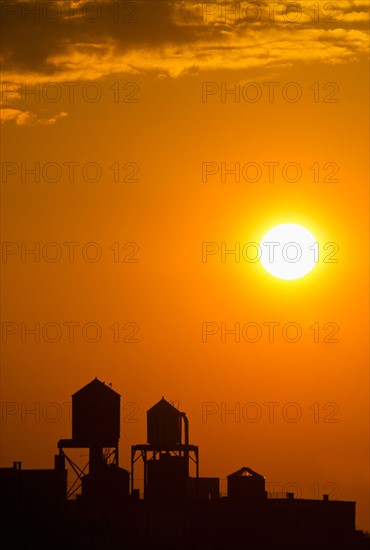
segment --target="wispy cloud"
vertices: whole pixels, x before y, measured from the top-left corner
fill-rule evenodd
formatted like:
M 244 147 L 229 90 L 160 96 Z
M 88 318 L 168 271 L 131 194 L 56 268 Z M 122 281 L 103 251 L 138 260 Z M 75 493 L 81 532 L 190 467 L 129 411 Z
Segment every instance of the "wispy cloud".
M 368 34 L 369 4 L 362 0 L 341 0 L 331 3 L 296 2 L 294 11 L 286 12 L 284 2 L 201 2 L 186 0 L 139 1 L 124 3 L 105 0 L 93 3 L 99 6 L 98 19 L 92 22 L 86 22 L 88 2 L 68 3 L 62 1 L 52 2 L 59 7 L 58 21 L 51 22 L 41 15 L 37 26 L 30 15 L 22 21 L 21 7 L 28 3 L 18 2 L 20 13 L 8 16 L 3 39 L 3 77 L 5 81 L 22 82 L 36 82 L 97 79 L 113 74 L 134 74 L 151 72 L 176 77 L 190 73 L 219 69 L 246 69 L 256 67 L 286 66 L 300 61 L 331 64 L 354 61 L 368 55 Z M 73 6 L 73 18 L 67 8 L 68 4 Z M 136 6 L 131 12 L 126 6 Z
M 6 122 L 14 122 L 17 126 L 32 125 L 30 126 L 39 125 L 48 126 L 52 125 L 56 123 L 61 119 L 69 115 L 65 112 L 61 112 L 51 117 L 46 118 L 44 117 L 39 117 L 36 113 L 29 111 L 23 111 L 18 109 L 8 108 L 0 108 L 0 119 L 2 124 Z

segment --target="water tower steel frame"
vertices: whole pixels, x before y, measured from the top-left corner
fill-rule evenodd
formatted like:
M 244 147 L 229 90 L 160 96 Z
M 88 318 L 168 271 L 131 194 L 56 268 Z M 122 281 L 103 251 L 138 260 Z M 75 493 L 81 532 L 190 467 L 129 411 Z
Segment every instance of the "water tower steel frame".
M 71 497 L 81 486 L 82 479 L 87 473 L 85 469 L 89 468 L 89 474 L 93 475 L 108 464 L 118 465 L 119 458 L 118 449 L 118 444 L 120 432 L 120 395 L 95 377 L 95 379 L 72 395 L 72 439 L 61 439 L 58 443 L 59 455 L 69 463 L 77 477 L 72 486 L 67 492 L 66 498 Z M 89 449 L 89 460 L 82 470 L 67 454 L 64 449 L 81 448 Z M 109 454 L 104 455 L 104 449 L 110 449 Z
M 189 444 L 189 423 L 185 413 L 178 410 L 162 398 L 156 405 L 147 411 L 148 423 L 147 429 L 148 437 L 148 443 L 135 445 L 131 447 L 131 494 L 133 494 L 135 482 L 135 464 L 141 458 L 144 465 L 144 499 L 146 498 L 148 490 L 148 464 L 152 461 L 156 460 L 163 452 L 168 453 L 173 456 L 182 457 L 185 459 L 187 475 L 189 478 L 189 468 L 190 460 L 195 464 L 196 474 L 196 479 L 199 479 L 199 451 L 198 446 Z M 174 435 L 173 422 L 171 427 L 166 420 L 166 415 L 168 421 L 168 414 L 176 420 L 176 415 L 179 422 L 177 435 Z M 160 410 L 154 419 L 150 418 L 153 410 L 153 415 L 156 408 Z M 184 426 L 184 443 L 182 441 L 182 422 Z

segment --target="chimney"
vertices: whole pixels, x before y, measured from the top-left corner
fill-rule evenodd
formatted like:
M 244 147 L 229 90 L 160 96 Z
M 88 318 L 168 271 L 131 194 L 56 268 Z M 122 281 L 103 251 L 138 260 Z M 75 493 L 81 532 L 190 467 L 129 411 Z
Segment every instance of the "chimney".
M 292 500 L 294 499 L 294 493 L 290 492 L 288 492 L 286 493 L 287 499 Z
M 325 501 L 329 501 L 329 494 L 323 494 L 323 500 Z

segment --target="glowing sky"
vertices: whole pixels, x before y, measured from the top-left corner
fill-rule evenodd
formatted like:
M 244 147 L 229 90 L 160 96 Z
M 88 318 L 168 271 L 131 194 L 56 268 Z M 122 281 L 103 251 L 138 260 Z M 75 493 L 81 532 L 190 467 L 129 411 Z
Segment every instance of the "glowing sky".
M 333 491 L 333 497 L 357 501 L 357 527 L 369 529 L 368 182 L 368 1 L 336 1 L 330 9 L 305 0 L 288 13 L 281 4 L 234 4 L 154 1 L 128 2 L 53 2 L 50 11 L 30 14 L 31 2 L 2 2 L 2 74 L 2 427 L 1 466 L 20 460 L 25 468 L 52 467 L 57 440 L 70 436 L 69 402 L 71 394 L 96 376 L 113 384 L 123 401 L 120 462 L 129 469 L 129 446 L 146 440 L 146 410 L 162 397 L 178 402 L 190 420 L 190 442 L 200 445 L 200 475 L 223 477 L 245 465 L 263 474 L 279 493 L 287 483 L 295 483 L 307 499 Z M 271 226 L 294 222 L 307 228 L 320 243 L 321 259 L 307 276 L 289 282 L 272 277 L 259 262 L 245 260 L 246 244 L 259 243 Z

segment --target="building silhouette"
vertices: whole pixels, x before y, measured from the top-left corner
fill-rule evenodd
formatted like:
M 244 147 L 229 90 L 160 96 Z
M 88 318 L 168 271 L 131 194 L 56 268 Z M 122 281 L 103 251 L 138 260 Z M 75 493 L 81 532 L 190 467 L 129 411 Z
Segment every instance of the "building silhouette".
M 219 478 L 199 477 L 199 447 L 189 443 L 189 422 L 186 415 L 163 398 L 147 411 L 147 443 L 131 446 L 131 473 L 119 466 L 118 446 L 120 434 L 120 395 L 96 378 L 72 395 L 72 438 L 59 440 L 54 470 L 23 470 L 20 462 L 15 462 L 12 468 L 0 468 L 1 500 L 5 504 L 3 536 L 16 548 L 36 545 L 40 548 L 98 548 L 196 550 L 258 549 L 263 550 L 364 550 L 370 548 L 370 538 L 355 529 L 356 503 L 348 501 L 331 501 L 327 494 L 320 500 L 298 499 L 290 492 L 283 498 L 268 498 L 264 477 L 245 465 L 227 476 L 227 497 L 220 497 Z M 70 449 L 88 448 L 88 464 L 82 470 L 69 455 Z M 142 500 L 135 486 L 137 462 L 142 464 L 144 475 L 144 492 Z M 67 481 L 67 464 L 75 472 L 76 480 L 69 488 Z
M 196 479 L 199 479 L 199 454 L 198 447 L 189 444 L 189 423 L 185 413 L 179 411 L 162 397 L 160 401 L 147 411 L 147 444 L 133 446 L 131 452 L 131 490 L 133 490 L 135 481 L 134 469 L 136 461 L 141 457 L 144 465 L 144 499 L 161 500 L 172 498 L 183 499 L 187 497 L 189 474 L 189 462 L 193 461 L 196 468 Z
M 117 502 L 124 496 L 128 496 L 129 488 L 129 472 L 118 466 L 118 443 L 120 435 L 120 395 L 96 378 L 72 396 L 72 439 L 63 439 L 58 442 L 60 467 L 64 468 L 64 460 L 68 461 L 77 474 L 77 481 L 81 481 L 82 489 L 82 498 L 91 501 L 98 501 Z M 66 449 L 73 448 L 89 448 L 88 473 L 81 471 L 77 465 L 69 458 Z M 104 454 L 104 449 L 110 449 L 109 454 Z M 77 482 L 74 489 L 78 489 Z

